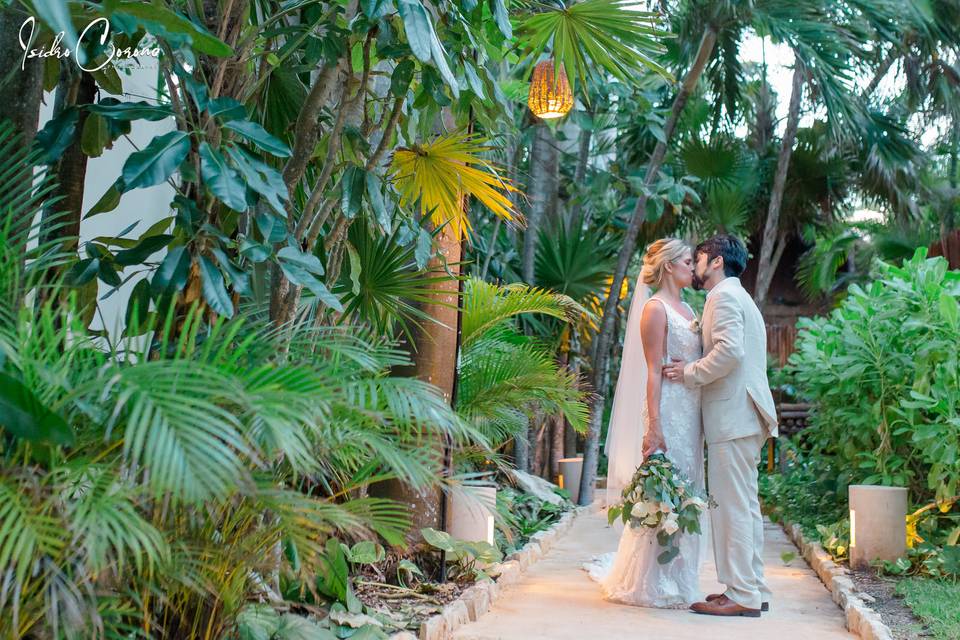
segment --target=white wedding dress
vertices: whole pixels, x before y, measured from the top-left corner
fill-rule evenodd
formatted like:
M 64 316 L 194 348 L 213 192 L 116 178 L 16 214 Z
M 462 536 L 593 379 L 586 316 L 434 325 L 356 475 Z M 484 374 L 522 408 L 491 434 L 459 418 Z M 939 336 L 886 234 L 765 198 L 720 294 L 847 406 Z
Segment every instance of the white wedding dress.
M 701 518 L 702 535 L 680 534 L 678 556 L 666 565 L 659 564 L 657 558 L 662 552 L 653 529 L 622 525 L 619 519 L 613 525 L 622 531 L 618 550 L 595 558 L 584 566 L 592 578 L 600 583 L 604 598 L 610 601 L 637 606 L 663 608 L 684 608 L 702 599 L 699 584 L 700 564 L 706 550 L 708 516 L 705 512 Z M 642 461 L 642 441 L 648 412 L 646 402 L 646 369 L 639 332 L 642 309 L 647 304 L 664 304 L 667 316 L 667 355 L 688 362 L 701 358 L 702 349 L 699 330 L 672 306 L 654 297 L 648 299 L 648 292 L 642 288 L 635 293 L 630 310 L 621 371 L 616 390 L 607 447 L 609 461 L 607 505 L 620 499 L 620 493 Z M 699 389 L 689 389 L 681 384 L 663 379 L 660 412 L 667 457 L 684 472 L 696 489 L 704 490 L 704 450 Z

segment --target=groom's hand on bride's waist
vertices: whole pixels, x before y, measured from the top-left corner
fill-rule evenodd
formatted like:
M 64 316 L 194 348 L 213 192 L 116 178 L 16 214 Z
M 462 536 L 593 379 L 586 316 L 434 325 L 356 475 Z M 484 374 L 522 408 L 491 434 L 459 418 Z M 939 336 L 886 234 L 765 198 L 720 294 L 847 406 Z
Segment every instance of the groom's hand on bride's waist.
M 684 368 L 686 364 L 684 361 L 674 358 L 673 358 L 671 363 L 663 365 L 662 370 L 664 377 L 673 382 L 684 383 Z

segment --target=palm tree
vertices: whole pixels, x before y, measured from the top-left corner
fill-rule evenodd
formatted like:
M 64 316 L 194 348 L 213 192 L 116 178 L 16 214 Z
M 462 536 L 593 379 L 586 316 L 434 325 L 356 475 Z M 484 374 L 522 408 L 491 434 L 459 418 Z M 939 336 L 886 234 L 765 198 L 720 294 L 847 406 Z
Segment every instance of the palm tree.
M 723 95 L 744 85 L 736 80 L 741 72 L 736 60 L 738 36 L 744 29 L 753 28 L 789 45 L 810 76 L 829 114 L 833 134 L 839 138 L 844 130 L 863 132 L 875 121 L 866 114 L 860 101 L 851 99 L 849 88 L 851 51 L 858 52 L 862 41 L 877 34 L 889 35 L 889 25 L 897 22 L 896 6 L 891 2 L 844 4 L 842 12 L 824 1 L 798 4 L 781 0 L 767 0 L 754 3 L 705 3 L 680 2 L 673 13 L 681 51 L 699 42 L 677 95 L 661 136 L 647 163 L 644 185 L 634 208 L 614 275 L 612 291 L 618 291 L 636 249 L 637 241 L 647 216 L 648 193 L 656 183 L 675 130 L 678 118 L 701 76 L 709 68 L 719 103 L 725 104 L 730 114 L 739 100 Z M 603 388 L 615 324 L 616 300 L 609 297 L 604 306 L 604 317 L 598 337 L 592 382 L 598 389 Z M 592 500 L 592 488 L 598 456 L 603 400 L 593 412 L 585 456 L 580 498 L 585 504 Z M 766 277 L 779 250 L 769 242 L 763 251 Z M 789 168 L 790 151 L 783 151 L 778 184 L 785 184 L 784 176 Z M 772 236 L 775 242 L 779 236 L 775 231 Z M 776 206 L 769 213 L 776 214 Z
M 754 298 L 761 307 L 765 304 L 770 285 L 786 246 L 788 238 L 780 229 L 780 214 L 794 142 L 799 124 L 801 102 L 805 71 L 802 63 L 798 58 L 795 62 L 786 126 L 781 142 L 767 214 L 764 224 L 761 242 L 761 250 L 758 261 L 758 271 L 754 294 Z
M 570 297 L 521 285 L 498 287 L 471 277 L 465 284 L 462 336 L 463 349 L 460 370 L 461 379 L 456 404 L 457 412 L 484 435 L 495 446 L 502 446 L 512 438 L 515 442 L 524 437 L 533 412 L 559 413 L 579 432 L 585 428 L 588 413 L 584 394 L 578 387 L 576 377 L 557 364 L 545 341 L 522 335 L 512 323 L 512 319 L 529 313 L 552 318 L 566 324 L 579 315 L 577 304 Z
M 714 21 L 708 21 L 703 31 L 694 61 L 689 68 L 673 101 L 671 111 L 664 128 L 663 138 L 658 142 L 647 165 L 644 182 L 644 189 L 638 197 L 623 239 L 623 244 L 617 260 L 610 291 L 619 291 L 635 251 L 640 229 L 646 219 L 646 206 L 649 191 L 655 185 L 667 151 L 668 144 L 676 128 L 679 117 L 696 86 L 713 52 L 720 26 Z M 580 491 L 580 504 L 590 504 L 593 499 L 593 488 L 599 456 L 599 436 L 603 411 L 604 395 L 598 391 L 605 388 L 607 363 L 616 322 L 618 296 L 608 295 L 604 305 L 601 325 L 596 340 L 592 384 L 598 394 L 595 399 L 585 449 Z

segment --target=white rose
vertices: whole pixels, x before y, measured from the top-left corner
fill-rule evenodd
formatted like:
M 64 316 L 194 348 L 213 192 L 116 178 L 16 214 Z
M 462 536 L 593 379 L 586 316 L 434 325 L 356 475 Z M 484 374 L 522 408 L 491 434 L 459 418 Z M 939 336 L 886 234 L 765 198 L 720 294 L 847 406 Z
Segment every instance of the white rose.
M 670 513 L 662 524 L 662 528 L 668 535 L 674 533 L 678 531 L 679 527 L 676 514 Z
M 632 507 L 631 512 L 631 516 L 635 518 L 641 519 L 647 516 L 650 512 L 650 507 L 649 503 L 643 502 L 638 502 Z
M 702 509 L 706 506 L 706 502 L 702 499 L 698 497 L 694 496 L 684 500 L 680 508 L 684 508 L 690 505 L 694 505 L 701 509 Z
M 659 503 L 659 509 L 661 512 L 669 514 L 672 510 L 672 507 L 667 503 Z

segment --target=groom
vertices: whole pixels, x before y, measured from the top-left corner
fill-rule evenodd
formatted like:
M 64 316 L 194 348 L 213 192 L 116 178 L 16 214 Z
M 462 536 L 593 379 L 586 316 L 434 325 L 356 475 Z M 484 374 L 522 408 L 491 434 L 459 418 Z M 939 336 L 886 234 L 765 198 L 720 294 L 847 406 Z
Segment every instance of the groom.
M 739 277 L 746 267 L 747 251 L 742 242 L 733 236 L 718 234 L 696 247 L 694 287 L 708 291 L 702 319 L 703 357 L 691 363 L 675 361 L 662 369 L 667 378 L 692 388 L 701 386 L 703 424 L 708 450 L 708 475 L 709 489 L 718 506 L 710 511 L 718 580 L 727 587 L 726 593 L 709 595 L 706 602 L 694 603 L 693 612 L 706 615 L 759 617 L 762 610 L 768 610 L 770 594 L 763 575 L 763 523 L 758 497 L 758 465 L 762 447 L 766 439 L 777 435 L 776 412 L 766 373 L 766 337 L 764 320 L 755 303 L 740 283 Z

